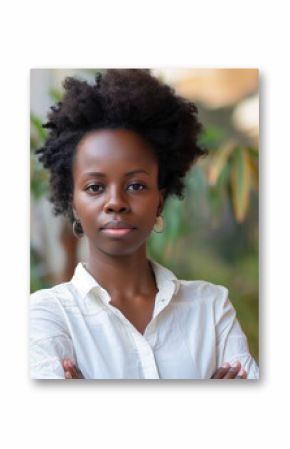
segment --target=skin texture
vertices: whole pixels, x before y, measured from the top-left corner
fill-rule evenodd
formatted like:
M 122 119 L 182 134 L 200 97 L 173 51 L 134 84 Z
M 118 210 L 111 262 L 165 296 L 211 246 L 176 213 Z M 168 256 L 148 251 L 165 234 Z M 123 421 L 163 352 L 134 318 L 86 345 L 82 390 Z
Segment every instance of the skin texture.
M 111 305 L 119 309 L 142 335 L 152 316 L 155 297 L 158 291 L 153 271 L 146 255 L 146 242 L 152 231 L 156 218 L 163 209 L 165 191 L 158 188 L 158 162 L 150 146 L 137 134 L 131 130 L 121 129 L 110 130 L 106 129 L 89 132 L 79 143 L 73 165 L 73 189 L 72 206 L 75 218 L 80 222 L 89 244 L 89 256 L 87 269 L 103 288 L 107 290 L 111 298 Z M 133 225 L 135 229 L 125 236 L 108 236 L 100 228 L 112 220 L 122 220 Z M 240 370 L 241 366 L 238 362 L 236 367 L 225 366 L 218 369 L 213 375 L 212 379 L 246 378 L 246 373 Z M 64 359 L 63 364 L 66 379 L 83 379 L 82 374 L 72 360 Z M 141 172 L 127 175 L 127 173 L 136 170 L 144 170 Z M 104 176 L 96 175 L 101 172 Z
M 88 239 L 89 249 L 88 270 L 108 292 L 111 298 L 111 304 L 121 310 L 140 332 L 143 333 L 152 315 L 155 297 L 158 291 L 152 269 L 146 255 L 146 242 L 151 233 L 157 216 L 162 210 L 164 202 L 163 196 L 164 191 L 158 189 L 158 164 L 152 150 L 140 136 L 132 131 L 121 129 L 115 130 L 97 130 L 85 136 L 78 146 L 73 168 L 74 191 L 72 204 L 75 217 L 81 224 Z M 123 220 L 136 227 L 127 236 L 108 236 L 100 228 L 111 220 Z M 136 170 L 146 171 L 127 175 L 127 173 Z M 100 176 L 96 174 L 101 172 L 105 176 Z

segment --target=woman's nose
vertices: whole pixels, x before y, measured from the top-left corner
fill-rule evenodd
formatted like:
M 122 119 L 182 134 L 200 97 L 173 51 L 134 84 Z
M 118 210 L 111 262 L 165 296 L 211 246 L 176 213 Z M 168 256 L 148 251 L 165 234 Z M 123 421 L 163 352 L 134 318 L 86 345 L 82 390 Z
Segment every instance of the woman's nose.
M 106 212 L 117 211 L 119 212 L 128 210 L 129 208 L 128 203 L 125 198 L 125 194 L 120 189 L 114 188 L 115 189 L 110 189 L 104 208 Z

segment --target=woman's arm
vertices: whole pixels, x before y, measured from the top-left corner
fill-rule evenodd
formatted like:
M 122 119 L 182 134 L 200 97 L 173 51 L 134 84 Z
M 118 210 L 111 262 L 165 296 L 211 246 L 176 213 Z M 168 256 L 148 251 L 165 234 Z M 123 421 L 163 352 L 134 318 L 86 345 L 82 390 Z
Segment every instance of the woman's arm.
M 75 359 L 73 344 L 62 314 L 61 308 L 57 301 L 50 295 L 48 291 L 43 290 L 31 295 L 30 322 L 30 345 L 29 349 L 31 378 L 36 379 L 65 379 L 62 361 L 65 358 Z
M 225 363 L 222 367 L 218 368 L 214 374 L 210 379 L 247 379 L 247 372 L 241 368 L 241 364 L 237 361 L 232 367 L 229 363 Z M 64 373 L 65 379 L 85 379 L 81 372 L 73 361 L 69 359 L 64 359 L 63 364 Z
M 255 360 L 250 354 L 246 337 L 236 317 L 236 312 L 228 297 L 228 291 L 225 287 L 219 286 L 219 293 L 215 304 L 216 340 L 217 366 L 221 366 L 228 361 L 231 365 L 238 361 L 241 365 L 241 368 L 247 372 L 247 379 L 259 379 L 259 369 Z

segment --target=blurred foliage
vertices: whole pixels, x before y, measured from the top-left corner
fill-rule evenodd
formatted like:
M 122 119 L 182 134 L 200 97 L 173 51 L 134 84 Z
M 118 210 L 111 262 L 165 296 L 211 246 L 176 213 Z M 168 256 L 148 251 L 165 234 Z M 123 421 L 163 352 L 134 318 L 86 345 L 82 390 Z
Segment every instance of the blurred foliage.
M 44 170 L 37 157 L 34 151 L 42 146 L 46 137 L 46 130 L 42 127 L 42 123 L 40 119 L 31 113 L 30 119 L 31 129 L 30 137 L 31 159 L 31 167 L 30 171 L 31 177 L 31 192 L 34 199 L 37 200 L 43 196 L 48 194 L 48 174 L 46 170 Z
M 258 362 L 259 356 L 258 339 L 259 335 L 258 320 L 259 315 L 258 292 L 259 273 L 258 268 L 258 176 L 259 155 L 258 149 L 250 146 L 241 146 L 233 139 L 228 139 L 224 130 L 213 126 L 206 128 L 200 139 L 200 144 L 209 150 L 209 154 L 192 167 L 185 179 L 185 199 L 181 201 L 175 197 L 168 198 L 162 214 L 165 221 L 165 229 L 162 234 L 152 233 L 148 243 L 149 255 L 160 263 L 169 267 L 181 279 L 200 279 L 226 286 L 229 290 L 229 297 L 237 311 L 237 316 L 248 339 L 250 350 Z
M 31 155 L 30 160 L 31 165 L 30 168 L 30 175 L 32 203 L 36 203 L 41 198 L 48 195 L 48 174 L 46 170 L 44 170 L 35 153 L 35 150 L 41 147 L 46 137 L 46 130 L 42 127 L 42 123 L 40 119 L 31 113 L 30 120 L 31 131 L 30 134 L 30 151 Z M 31 239 L 30 262 L 31 280 L 30 291 L 33 292 L 42 288 L 49 287 L 45 279 L 43 267 L 44 261 L 43 259 L 37 250 L 33 245 L 33 239 Z
M 30 267 L 31 265 L 30 273 L 30 292 L 34 292 L 40 289 L 47 288 L 51 286 L 49 282 L 46 281 L 44 266 L 45 265 L 45 261 L 43 257 L 41 257 L 37 250 L 35 248 L 31 247 L 30 256 Z
M 250 350 L 258 362 L 259 357 L 258 336 L 258 280 L 259 276 L 258 265 L 258 223 L 259 151 L 243 136 L 239 136 L 228 127 L 232 111 L 227 110 L 225 114 L 218 110 L 216 114 L 217 119 L 200 119 L 206 126 L 200 138 L 200 145 L 209 150 L 209 155 L 199 160 L 188 173 L 185 179 L 185 193 L 183 202 L 175 197 L 168 198 L 162 214 L 165 221 L 165 229 L 163 233 L 152 233 L 148 241 L 148 251 L 151 257 L 172 270 L 181 279 L 201 279 L 225 286 L 229 289 L 229 296 L 237 312 L 237 316 L 248 339 Z M 46 136 L 46 131 L 42 128 L 40 119 L 31 113 L 31 190 L 33 201 L 37 201 L 43 196 L 48 195 L 48 177 L 35 156 L 35 149 L 41 147 Z M 35 249 L 31 249 L 31 285 L 32 291 L 50 286 L 43 274 L 43 261 Z M 51 88 L 50 95 L 54 101 L 61 101 L 62 92 Z

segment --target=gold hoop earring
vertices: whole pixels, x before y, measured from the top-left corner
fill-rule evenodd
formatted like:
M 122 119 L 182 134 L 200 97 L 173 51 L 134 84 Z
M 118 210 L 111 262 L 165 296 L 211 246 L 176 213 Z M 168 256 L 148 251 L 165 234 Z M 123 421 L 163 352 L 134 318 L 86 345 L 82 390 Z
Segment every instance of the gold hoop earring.
M 158 216 L 157 216 L 154 227 L 153 228 L 154 232 L 158 233 L 162 233 L 164 229 L 164 220 L 162 216 L 160 215 Z
M 84 232 L 80 222 L 75 220 L 73 223 L 72 229 L 73 231 L 74 236 L 79 239 L 80 238 L 83 236 Z

